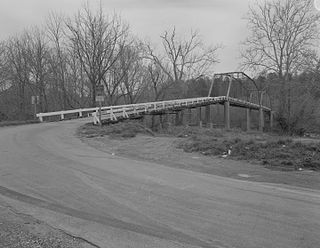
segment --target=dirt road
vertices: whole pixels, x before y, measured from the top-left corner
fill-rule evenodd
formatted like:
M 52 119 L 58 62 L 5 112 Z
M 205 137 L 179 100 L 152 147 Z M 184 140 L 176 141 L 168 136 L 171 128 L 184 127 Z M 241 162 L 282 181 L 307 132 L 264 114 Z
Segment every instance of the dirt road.
M 297 247 L 318 247 L 320 240 L 320 192 L 315 190 L 236 180 L 192 171 L 178 169 L 147 162 L 135 161 L 111 155 L 87 146 L 74 136 L 75 130 L 83 122 L 75 121 L 68 121 L 57 123 L 39 124 L 27 126 L 0 128 L 0 198 L 18 211 L 31 215 L 38 219 L 75 236 L 82 237 L 98 247 L 237 247 L 241 248 L 272 247 L 292 248 Z

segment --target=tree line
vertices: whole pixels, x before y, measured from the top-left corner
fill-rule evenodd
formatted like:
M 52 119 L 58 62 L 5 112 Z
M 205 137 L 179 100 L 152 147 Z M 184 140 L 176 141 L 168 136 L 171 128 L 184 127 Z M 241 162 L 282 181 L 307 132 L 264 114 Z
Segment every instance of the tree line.
M 33 107 L 31 103 L 31 96 L 38 96 L 38 112 L 43 112 L 95 106 L 96 85 L 104 85 L 105 104 L 114 105 L 122 103 L 126 104 L 149 100 L 162 100 L 170 97 L 181 97 L 182 81 L 208 74 L 217 60 L 217 52 L 219 46 L 205 46 L 198 32 L 192 32 L 188 35 L 182 36 L 177 33 L 175 28 L 164 32 L 160 37 L 161 47 L 157 49 L 152 44 L 144 42 L 131 33 L 129 25 L 118 14 L 106 15 L 101 8 L 94 12 L 89 6 L 84 6 L 74 17 L 66 17 L 53 13 L 49 15 L 44 26 L 40 27 L 35 27 L 0 43 L 0 119 L 18 119 L 22 120 L 32 118 L 33 114 Z
M 67 17 L 52 13 L 48 17 L 45 25 L 27 30 L 0 43 L 0 120 L 9 119 L 28 119 L 33 117 L 33 107 L 31 103 L 31 96 L 39 96 L 38 112 L 42 112 L 95 106 L 96 85 L 104 85 L 105 104 L 110 105 L 196 96 L 195 92 L 204 93 L 214 72 L 213 67 L 218 61 L 217 53 L 222 47 L 218 45 L 206 46 L 199 33 L 191 31 L 188 35 L 180 35 L 175 28 L 165 31 L 160 36 L 158 46 L 142 41 L 132 33 L 128 24 L 117 14 L 108 15 L 100 8 L 95 12 L 87 6 L 83 6 L 73 17 Z M 286 131 L 291 132 L 304 128 L 313 129 L 320 121 L 319 105 L 320 101 L 320 89 L 319 26 L 320 14 L 314 7 L 313 0 L 261 0 L 252 4 L 246 17 L 249 33 L 247 39 L 241 43 L 241 69 L 254 75 L 261 91 L 266 91 L 270 97 L 272 108 L 276 111 L 279 127 Z
M 242 56 L 242 68 L 256 72 L 257 80 L 261 88 L 267 91 L 272 100 L 273 109 L 277 111 L 276 115 L 278 123 L 282 130 L 290 133 L 304 130 L 305 129 L 320 131 L 318 127 L 320 122 L 319 107 L 320 66 L 319 49 L 319 28 L 320 12 L 315 8 L 313 0 L 274 0 L 272 1 L 263 1 L 257 2 L 250 7 L 248 15 L 246 17 L 250 34 L 246 40 L 242 45 L 241 58 Z

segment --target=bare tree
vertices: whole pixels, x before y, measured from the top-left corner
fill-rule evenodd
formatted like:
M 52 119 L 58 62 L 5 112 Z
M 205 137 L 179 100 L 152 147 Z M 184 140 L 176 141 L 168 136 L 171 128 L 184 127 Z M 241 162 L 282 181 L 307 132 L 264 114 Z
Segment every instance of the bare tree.
M 6 42 L 5 57 L 7 66 L 6 68 L 8 75 L 7 79 L 13 89 L 16 93 L 16 100 L 15 102 L 17 105 L 18 118 L 23 120 L 27 118 L 26 113 L 26 89 L 30 81 L 30 68 L 28 52 L 28 37 L 25 33 L 23 35 L 12 38 Z M 14 109 L 10 110 L 14 112 Z
M 61 109 L 67 109 L 67 107 L 71 105 L 68 99 L 66 81 L 67 74 L 66 67 L 67 58 L 66 57 L 66 49 L 63 44 L 65 40 L 65 18 L 61 15 L 54 13 L 50 13 L 50 14 L 47 20 L 46 26 L 47 34 L 53 46 L 52 47 L 50 52 L 51 54 L 51 65 L 52 73 L 54 74 L 55 80 L 57 84 L 56 86 L 58 94 L 59 102 L 61 106 Z
M 310 51 L 319 35 L 318 26 L 320 18 L 320 14 L 314 10 L 313 0 L 275 0 L 269 1 L 257 2 L 251 7 L 247 16 L 248 26 L 251 33 L 243 45 L 243 49 L 241 53 L 243 59 L 242 66 L 253 71 L 266 74 L 271 73 L 276 73 L 281 83 L 280 90 L 281 98 L 280 96 L 279 111 L 280 115 L 290 123 L 291 107 L 291 95 L 290 78 L 303 70 L 302 65 L 306 57 L 310 55 Z
M 38 28 L 35 28 L 31 31 L 26 33 L 28 40 L 28 58 L 30 69 L 29 82 L 34 85 L 36 90 L 36 94 L 39 95 L 40 101 L 39 106 L 40 104 L 40 111 L 44 112 L 48 111 L 48 101 L 47 94 L 46 90 L 47 90 L 46 83 L 48 82 L 49 66 L 49 49 L 44 32 Z
M 92 12 L 87 5 L 82 11 L 81 10 L 73 20 L 68 20 L 67 25 L 70 34 L 69 35 L 70 40 L 77 53 L 80 62 L 91 84 L 91 96 L 92 106 L 95 106 L 95 86 L 101 83 L 103 78 L 117 60 L 120 53 L 121 53 L 119 44 L 125 39 L 128 32 L 128 26 L 124 24 L 119 16 L 115 15 L 108 19 L 103 13 L 101 8 L 95 13 Z
M 77 57 L 77 52 L 71 47 L 67 50 L 66 59 L 66 72 L 67 70 L 66 78 L 66 82 L 67 92 L 69 92 L 68 97 L 68 104 L 71 105 L 70 100 L 77 106 L 81 107 L 90 106 L 90 92 L 91 94 L 90 87 L 90 83 L 83 68 L 83 66 L 80 61 Z
M 163 100 L 165 96 L 166 92 L 167 89 L 170 88 L 170 81 L 168 77 L 159 66 L 159 65 L 153 62 L 151 62 L 147 67 L 147 71 L 148 79 L 150 80 L 151 84 L 151 90 L 153 91 L 154 95 L 154 96 L 153 100 L 156 101 Z
M 123 46 L 121 55 L 119 58 L 119 66 L 118 70 L 121 76 L 121 90 L 125 99 L 126 103 L 135 103 L 139 100 L 140 94 L 143 89 L 144 83 L 144 76 L 143 55 L 144 57 L 142 46 L 139 42 L 133 42 L 130 44 Z
M 103 82 L 105 86 L 107 96 L 107 100 L 110 105 L 116 104 L 118 100 L 122 97 L 126 98 L 128 95 L 126 92 L 126 88 L 125 84 L 129 79 L 128 75 L 130 74 L 130 70 L 136 62 L 135 60 L 140 59 L 135 56 L 136 54 L 131 47 L 130 46 L 134 43 L 128 40 L 123 42 L 120 49 L 121 51 L 117 60 L 110 69 L 108 74 L 103 78 Z
M 301 64 L 305 56 L 309 53 L 314 41 L 318 38 L 318 26 L 320 15 L 314 9 L 313 0 L 278 0 L 274 1 L 265 1 L 261 3 L 257 3 L 251 7 L 247 18 L 249 27 L 251 34 L 244 43 L 245 48 L 242 52 L 243 61 L 242 65 L 248 68 L 262 72 L 274 72 L 278 74 L 280 78 L 288 78 L 289 74 L 299 71 Z
M 197 77 L 204 74 L 209 73 L 213 65 L 218 62 L 217 57 L 217 52 L 220 46 L 206 47 L 203 43 L 200 36 L 197 32 L 191 32 L 190 36 L 184 39 L 179 38 L 174 27 L 172 31 L 165 31 L 163 35 L 161 35 L 163 53 L 159 55 L 149 44 L 147 48 L 149 56 L 148 57 L 154 61 L 167 75 L 172 82 L 178 82 L 193 77 Z
M 6 79 L 5 81 L 6 75 L 6 67 L 5 50 L 5 44 L 4 42 L 0 42 L 0 92 L 4 87 L 5 89 Z

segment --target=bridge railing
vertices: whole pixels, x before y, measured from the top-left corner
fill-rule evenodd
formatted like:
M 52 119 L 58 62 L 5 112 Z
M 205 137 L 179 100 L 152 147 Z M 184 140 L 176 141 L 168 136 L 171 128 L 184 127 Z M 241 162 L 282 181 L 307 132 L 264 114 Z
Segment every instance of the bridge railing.
M 182 106 L 190 104 L 202 103 L 210 100 L 214 97 L 202 97 L 200 98 L 194 98 L 182 99 L 163 101 L 151 102 L 125 105 L 105 106 L 100 109 L 106 114 L 111 113 L 111 115 L 116 114 L 118 115 L 120 111 L 121 112 L 125 111 L 126 112 L 131 109 L 134 111 L 135 109 L 141 113 L 142 108 L 146 112 L 152 109 L 157 110 L 161 108 L 165 108 L 171 106 L 177 107 L 178 106 Z M 42 123 L 46 117 L 60 117 L 61 120 L 65 119 L 66 115 L 74 114 L 78 114 L 78 117 L 83 117 L 84 113 L 88 113 L 95 117 L 99 110 L 99 107 L 95 107 L 93 108 L 86 108 L 70 110 L 50 112 L 44 113 L 39 113 L 36 115 Z M 222 100 L 226 97 L 221 96 L 223 97 L 218 98 Z
M 103 119 L 107 118 L 111 120 L 117 120 L 118 117 L 128 118 L 132 114 L 138 114 L 156 111 L 171 109 L 179 107 L 186 107 L 190 105 L 200 104 L 203 103 L 213 101 L 219 102 L 225 100 L 226 98 L 224 95 L 219 97 L 209 97 L 195 98 L 181 99 L 165 101 L 152 102 L 135 104 L 123 105 L 104 107 L 101 109 L 102 111 L 101 115 L 103 116 Z M 99 108 L 93 113 L 92 113 L 94 125 L 95 124 L 99 123 Z
M 260 108 L 264 111 L 270 111 L 270 108 L 253 103 L 247 101 L 229 97 L 223 96 L 217 97 L 210 97 L 192 98 L 182 99 L 163 101 L 152 102 L 133 104 L 121 105 L 109 106 L 105 106 L 101 108 L 101 115 L 104 119 L 117 120 L 118 117 L 129 118 L 129 115 L 136 114 L 141 114 L 145 113 L 150 112 L 173 109 L 178 107 L 185 108 L 202 104 L 208 105 L 210 104 L 221 103 L 225 101 L 229 101 L 234 106 L 249 108 L 258 110 Z M 76 114 L 80 117 L 87 113 L 93 117 L 93 121 L 95 124 L 99 123 L 99 107 L 93 108 L 87 108 L 71 110 L 51 112 L 47 113 L 40 113 L 36 115 L 42 123 L 45 117 L 59 117 L 62 121 L 68 115 L 72 115 Z

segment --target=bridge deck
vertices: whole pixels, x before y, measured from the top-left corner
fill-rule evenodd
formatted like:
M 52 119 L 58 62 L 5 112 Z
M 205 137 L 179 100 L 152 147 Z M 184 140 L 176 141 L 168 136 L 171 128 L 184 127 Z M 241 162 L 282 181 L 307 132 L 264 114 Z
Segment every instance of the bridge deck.
M 154 114 L 166 111 L 179 111 L 184 109 L 193 108 L 201 106 L 206 106 L 216 104 L 223 104 L 227 101 L 233 106 L 258 110 L 262 107 L 262 110 L 267 112 L 272 110 L 270 108 L 253 103 L 247 101 L 229 97 L 223 96 L 217 97 L 207 97 L 197 98 L 181 99 L 165 101 L 143 103 L 124 105 L 101 107 L 102 112 L 101 119 L 104 120 L 116 120 L 119 118 L 129 118 L 133 116 L 141 115 L 146 114 Z M 46 113 L 40 113 L 36 115 L 42 122 L 45 117 L 58 116 L 62 119 L 64 119 L 65 115 L 72 114 L 78 114 L 78 117 L 82 117 L 83 113 L 89 113 L 93 116 L 93 121 L 95 124 L 99 123 L 99 108 L 98 107 L 94 108 L 90 108 L 61 111 Z
M 123 105 L 107 107 L 102 108 L 101 119 L 115 121 L 119 118 L 126 119 L 134 116 L 146 114 L 155 114 L 160 113 L 166 111 L 180 111 L 184 109 L 193 108 L 202 106 L 206 106 L 216 104 L 222 104 L 227 101 L 229 101 L 230 105 L 233 106 L 252 109 L 259 110 L 261 105 L 256 104 L 234 98 L 228 98 L 224 96 L 218 97 L 209 97 L 199 98 L 181 99 L 168 101 L 154 102 L 143 103 L 127 105 Z M 99 114 L 98 110 L 92 114 L 95 124 L 99 123 Z M 271 109 L 264 106 L 261 106 L 263 110 L 266 111 L 271 111 Z

